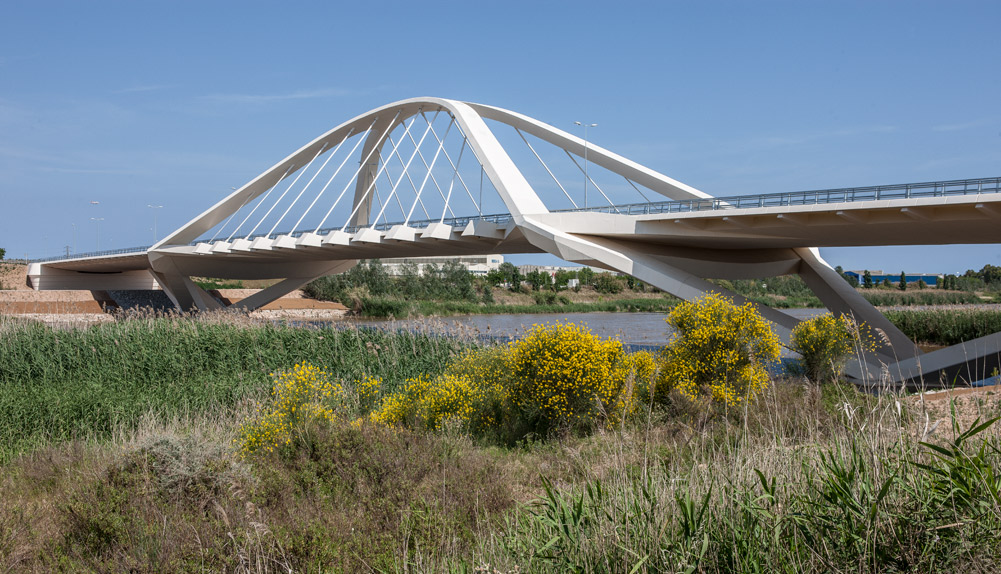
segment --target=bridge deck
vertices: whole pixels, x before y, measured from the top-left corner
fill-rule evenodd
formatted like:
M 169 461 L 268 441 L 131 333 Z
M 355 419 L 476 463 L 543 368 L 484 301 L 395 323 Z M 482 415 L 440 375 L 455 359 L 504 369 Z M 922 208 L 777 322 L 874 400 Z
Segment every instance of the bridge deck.
M 722 197 L 718 198 L 619 205 L 562 210 L 533 216 L 543 222 L 557 218 L 564 230 L 571 233 L 595 234 L 669 245 L 737 248 L 884 245 L 918 245 L 942 243 L 997 243 L 1001 238 L 995 223 L 1001 215 L 1001 177 Z M 151 245 L 35 260 L 53 268 L 100 272 L 145 269 L 146 255 Z M 512 228 L 513 217 L 506 213 L 409 222 L 407 229 L 423 230 L 437 224 L 461 231 L 471 222 L 487 222 L 501 228 Z M 321 237 L 337 231 L 354 236 L 367 229 L 385 233 L 405 222 L 384 222 L 369 226 L 323 229 L 315 233 Z M 198 249 L 198 242 L 172 249 L 202 253 L 230 253 L 229 249 Z M 269 236 L 298 239 L 309 232 L 294 230 Z M 525 252 L 501 247 L 505 253 L 534 252 L 539 251 L 521 242 Z M 252 242 L 268 236 L 258 233 L 241 239 Z M 627 218 L 610 217 L 597 219 L 584 214 L 603 214 Z M 366 255 L 361 248 L 358 257 L 386 257 L 380 254 Z

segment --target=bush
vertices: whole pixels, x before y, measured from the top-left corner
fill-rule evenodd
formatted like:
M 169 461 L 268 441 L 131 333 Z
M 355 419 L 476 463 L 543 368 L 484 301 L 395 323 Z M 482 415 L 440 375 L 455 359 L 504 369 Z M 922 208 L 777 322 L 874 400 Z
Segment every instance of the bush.
M 496 421 L 492 415 L 492 406 L 503 400 L 504 388 L 498 385 L 481 385 L 482 381 L 466 376 L 447 373 L 432 377 L 421 376 L 407 381 L 401 390 L 386 397 L 378 408 L 369 416 L 373 422 L 389 425 L 399 425 L 437 431 L 452 429 L 475 433 L 494 426 Z
M 534 326 L 525 338 L 507 346 L 486 348 L 466 353 L 450 365 L 442 376 L 410 378 L 400 390 L 385 397 L 369 417 L 373 422 L 430 430 L 457 429 L 479 435 L 493 434 L 505 442 L 514 443 L 529 435 L 544 438 L 554 433 L 588 431 L 599 425 L 613 425 L 635 411 L 639 400 L 646 396 L 656 368 L 654 357 L 648 353 L 626 354 L 619 341 L 597 338 L 585 328 L 570 324 Z
M 610 273 L 599 273 L 594 276 L 593 285 L 598 293 L 609 294 L 619 294 L 623 289 L 622 281 Z
M 239 431 L 239 437 L 236 441 L 243 457 L 262 451 L 270 452 L 285 445 L 290 445 L 297 434 L 301 433 L 311 424 L 318 421 L 333 421 L 336 415 L 330 405 L 340 399 L 343 394 L 342 385 L 330 382 L 328 373 L 306 362 L 273 376 L 274 382 L 270 401 L 260 406 L 256 418 L 244 424 Z
M 550 291 L 540 291 L 532 294 L 534 301 L 536 305 L 552 305 L 556 304 L 557 300 L 557 293 Z
M 856 339 L 861 341 L 858 325 L 850 318 L 844 315 L 834 318 L 830 313 L 800 322 L 792 331 L 791 340 L 791 348 L 801 355 L 799 367 L 808 378 L 816 383 L 834 382 L 840 378 L 846 361 L 853 351 Z
M 737 307 L 726 297 L 714 293 L 692 302 L 683 302 L 673 309 L 666 320 L 677 332 L 670 344 L 661 351 L 661 367 L 655 396 L 664 396 L 672 387 L 691 400 L 707 399 L 728 406 L 737 406 L 748 402 L 768 386 L 769 376 L 766 370 L 766 363 L 778 361 L 780 349 L 778 337 L 750 302 Z
M 597 421 L 613 424 L 632 408 L 632 397 L 622 391 L 631 371 L 632 364 L 619 341 L 596 337 L 587 328 L 571 324 L 556 324 L 551 326 L 535 325 L 522 340 L 512 344 L 507 363 L 511 379 L 510 403 L 525 431 L 544 436 L 556 431 L 585 430 Z

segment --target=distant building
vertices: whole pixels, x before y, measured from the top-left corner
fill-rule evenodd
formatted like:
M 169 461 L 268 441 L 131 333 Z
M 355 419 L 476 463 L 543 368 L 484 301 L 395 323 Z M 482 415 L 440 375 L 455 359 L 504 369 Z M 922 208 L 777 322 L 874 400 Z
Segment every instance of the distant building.
M 929 274 L 904 271 L 907 284 L 915 284 L 922 279 L 927 286 L 936 286 L 938 282 L 944 275 L 938 274 Z M 900 273 L 886 273 L 882 270 L 869 270 L 872 280 L 874 284 L 881 284 L 886 278 L 895 285 L 899 283 L 900 277 Z M 858 280 L 860 285 L 862 284 L 865 270 L 844 271 L 844 275 L 853 276 Z
M 423 275 L 425 267 L 429 265 L 436 265 L 440 267 L 449 262 L 458 262 L 474 275 L 485 275 L 490 271 L 498 269 L 504 262 L 504 255 L 496 254 L 488 255 L 441 257 L 404 258 L 396 259 L 384 259 L 380 261 L 389 275 L 401 275 L 403 264 L 410 263 L 415 264 L 418 268 L 418 272 Z
M 528 264 L 524 265 L 518 266 L 519 273 L 526 277 L 531 272 L 542 271 L 553 277 L 557 271 L 577 271 L 583 268 L 579 266 L 563 266 L 541 265 L 536 265 Z

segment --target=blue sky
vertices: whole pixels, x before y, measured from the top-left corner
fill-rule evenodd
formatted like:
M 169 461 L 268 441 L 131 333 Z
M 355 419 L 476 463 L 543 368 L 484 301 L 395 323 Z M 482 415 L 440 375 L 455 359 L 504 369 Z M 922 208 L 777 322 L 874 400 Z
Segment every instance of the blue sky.
M 589 135 L 593 142 L 717 196 L 1001 175 L 1001 44 L 996 40 L 1001 2 L 357 2 L 14 2 L 6 3 L 0 31 L 0 243 L 10 257 L 55 255 L 74 242 L 77 252 L 104 249 L 150 244 L 155 213 L 161 237 L 313 138 L 349 118 L 386 103 L 414 96 L 437 96 L 501 105 L 569 130 L 577 119 L 600 124 Z M 1001 262 L 1001 247 L 995 246 L 825 249 L 822 254 L 834 265 L 895 271 L 955 272 Z

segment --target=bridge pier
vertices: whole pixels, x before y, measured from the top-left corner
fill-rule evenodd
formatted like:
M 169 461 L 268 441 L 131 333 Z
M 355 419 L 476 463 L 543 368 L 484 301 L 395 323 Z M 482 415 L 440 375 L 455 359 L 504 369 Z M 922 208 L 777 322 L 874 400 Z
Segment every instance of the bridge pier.
M 223 305 L 191 280 L 193 276 L 229 278 L 231 266 L 210 261 L 202 256 L 149 252 L 150 269 L 163 289 L 178 309 L 185 312 L 195 310 L 204 311 L 225 309 Z M 260 270 L 261 277 L 241 277 L 271 279 L 273 275 L 284 274 L 284 279 L 252 296 L 238 302 L 232 308 L 250 312 L 270 303 L 320 277 L 345 271 L 354 266 L 358 260 L 318 261 L 276 263 Z

